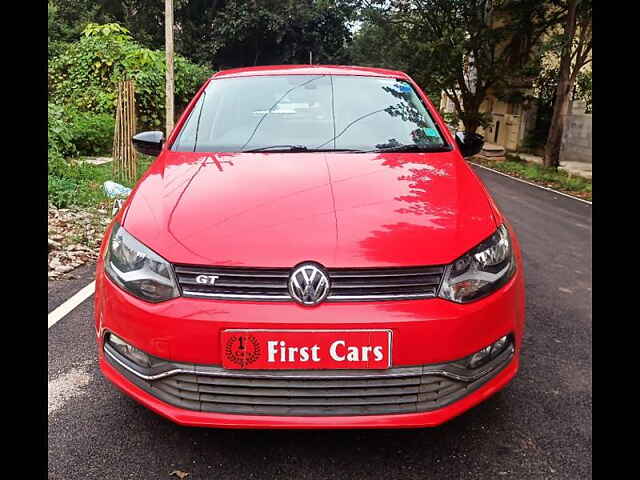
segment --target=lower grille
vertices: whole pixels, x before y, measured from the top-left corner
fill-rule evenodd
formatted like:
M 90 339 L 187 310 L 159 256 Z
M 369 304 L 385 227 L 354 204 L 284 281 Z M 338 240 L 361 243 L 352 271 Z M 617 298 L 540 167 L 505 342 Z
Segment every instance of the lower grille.
M 376 414 L 406 413 L 437 408 L 465 390 L 466 383 L 436 376 L 423 376 L 416 372 L 400 378 L 385 378 L 381 374 L 379 379 L 330 379 L 316 380 L 309 378 L 302 380 L 288 380 L 249 378 L 224 379 L 194 375 L 179 375 L 151 382 L 151 387 L 162 398 L 169 403 L 203 411 L 241 414 L 295 416 L 361 415 Z M 326 378 L 328 372 L 322 372 Z
M 391 368 L 386 370 L 284 370 L 256 371 L 228 370 L 216 366 L 164 363 L 163 368 L 150 375 L 139 373 L 139 368 L 123 357 L 109 345 L 105 344 L 105 352 L 110 361 L 122 374 L 146 391 L 169 404 L 189 410 L 235 414 L 289 416 L 327 416 L 396 414 L 424 412 L 444 407 L 468 394 L 493 377 L 508 364 L 513 355 L 513 348 L 507 349 L 485 366 L 471 371 L 457 362 L 446 364 Z
M 428 267 L 337 269 L 327 269 L 330 287 L 326 301 L 356 301 L 418 299 L 431 298 L 436 296 L 444 270 L 442 266 Z M 284 268 L 271 269 L 264 268 L 206 267 L 198 266 L 174 265 L 178 282 L 184 296 L 230 300 L 275 301 L 292 301 L 288 288 L 288 280 L 292 269 Z

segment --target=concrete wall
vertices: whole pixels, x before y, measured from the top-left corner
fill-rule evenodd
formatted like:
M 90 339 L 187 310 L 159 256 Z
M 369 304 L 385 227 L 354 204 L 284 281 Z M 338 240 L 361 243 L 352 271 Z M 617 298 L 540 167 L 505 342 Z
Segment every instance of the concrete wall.
M 583 113 L 583 109 L 579 108 L 573 108 L 571 114 L 566 117 L 560 156 L 560 161 L 572 161 L 592 163 L 592 115 Z

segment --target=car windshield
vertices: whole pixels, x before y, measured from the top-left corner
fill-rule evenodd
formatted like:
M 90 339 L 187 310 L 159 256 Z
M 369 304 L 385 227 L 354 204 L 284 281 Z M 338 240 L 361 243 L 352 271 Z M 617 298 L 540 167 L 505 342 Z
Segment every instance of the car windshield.
M 363 151 L 412 148 L 416 150 L 435 151 L 447 146 L 421 99 L 409 83 L 396 79 L 360 76 L 318 75 L 276 75 L 218 79 L 211 81 L 194 107 L 171 149 L 175 151 L 208 152 L 334 150 L 348 150 Z

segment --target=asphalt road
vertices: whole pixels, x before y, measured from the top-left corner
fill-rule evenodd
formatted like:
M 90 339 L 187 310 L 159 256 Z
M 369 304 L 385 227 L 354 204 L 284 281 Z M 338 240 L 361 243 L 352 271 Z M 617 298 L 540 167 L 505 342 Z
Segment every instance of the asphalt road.
M 91 298 L 49 330 L 49 479 L 169 479 L 174 469 L 190 473 L 188 480 L 203 479 L 287 478 L 304 479 L 327 478 L 479 479 L 490 478 L 537 479 L 583 479 L 592 477 L 591 278 L 591 206 L 478 169 L 479 173 L 518 232 L 524 252 L 527 287 L 527 323 L 520 374 L 503 392 L 439 428 L 418 430 L 304 431 L 238 431 L 185 428 L 174 425 L 123 396 L 102 377 L 96 365 Z M 91 280 L 91 267 L 77 272 L 77 280 L 50 283 L 50 310 Z

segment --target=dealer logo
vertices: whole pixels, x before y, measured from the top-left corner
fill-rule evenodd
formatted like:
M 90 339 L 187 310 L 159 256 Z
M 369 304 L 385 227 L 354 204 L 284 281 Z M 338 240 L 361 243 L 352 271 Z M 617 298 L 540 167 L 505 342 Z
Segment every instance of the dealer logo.
M 258 340 L 252 335 L 232 335 L 225 344 L 225 355 L 228 360 L 236 364 L 242 368 L 255 362 L 261 356 L 261 349 Z

